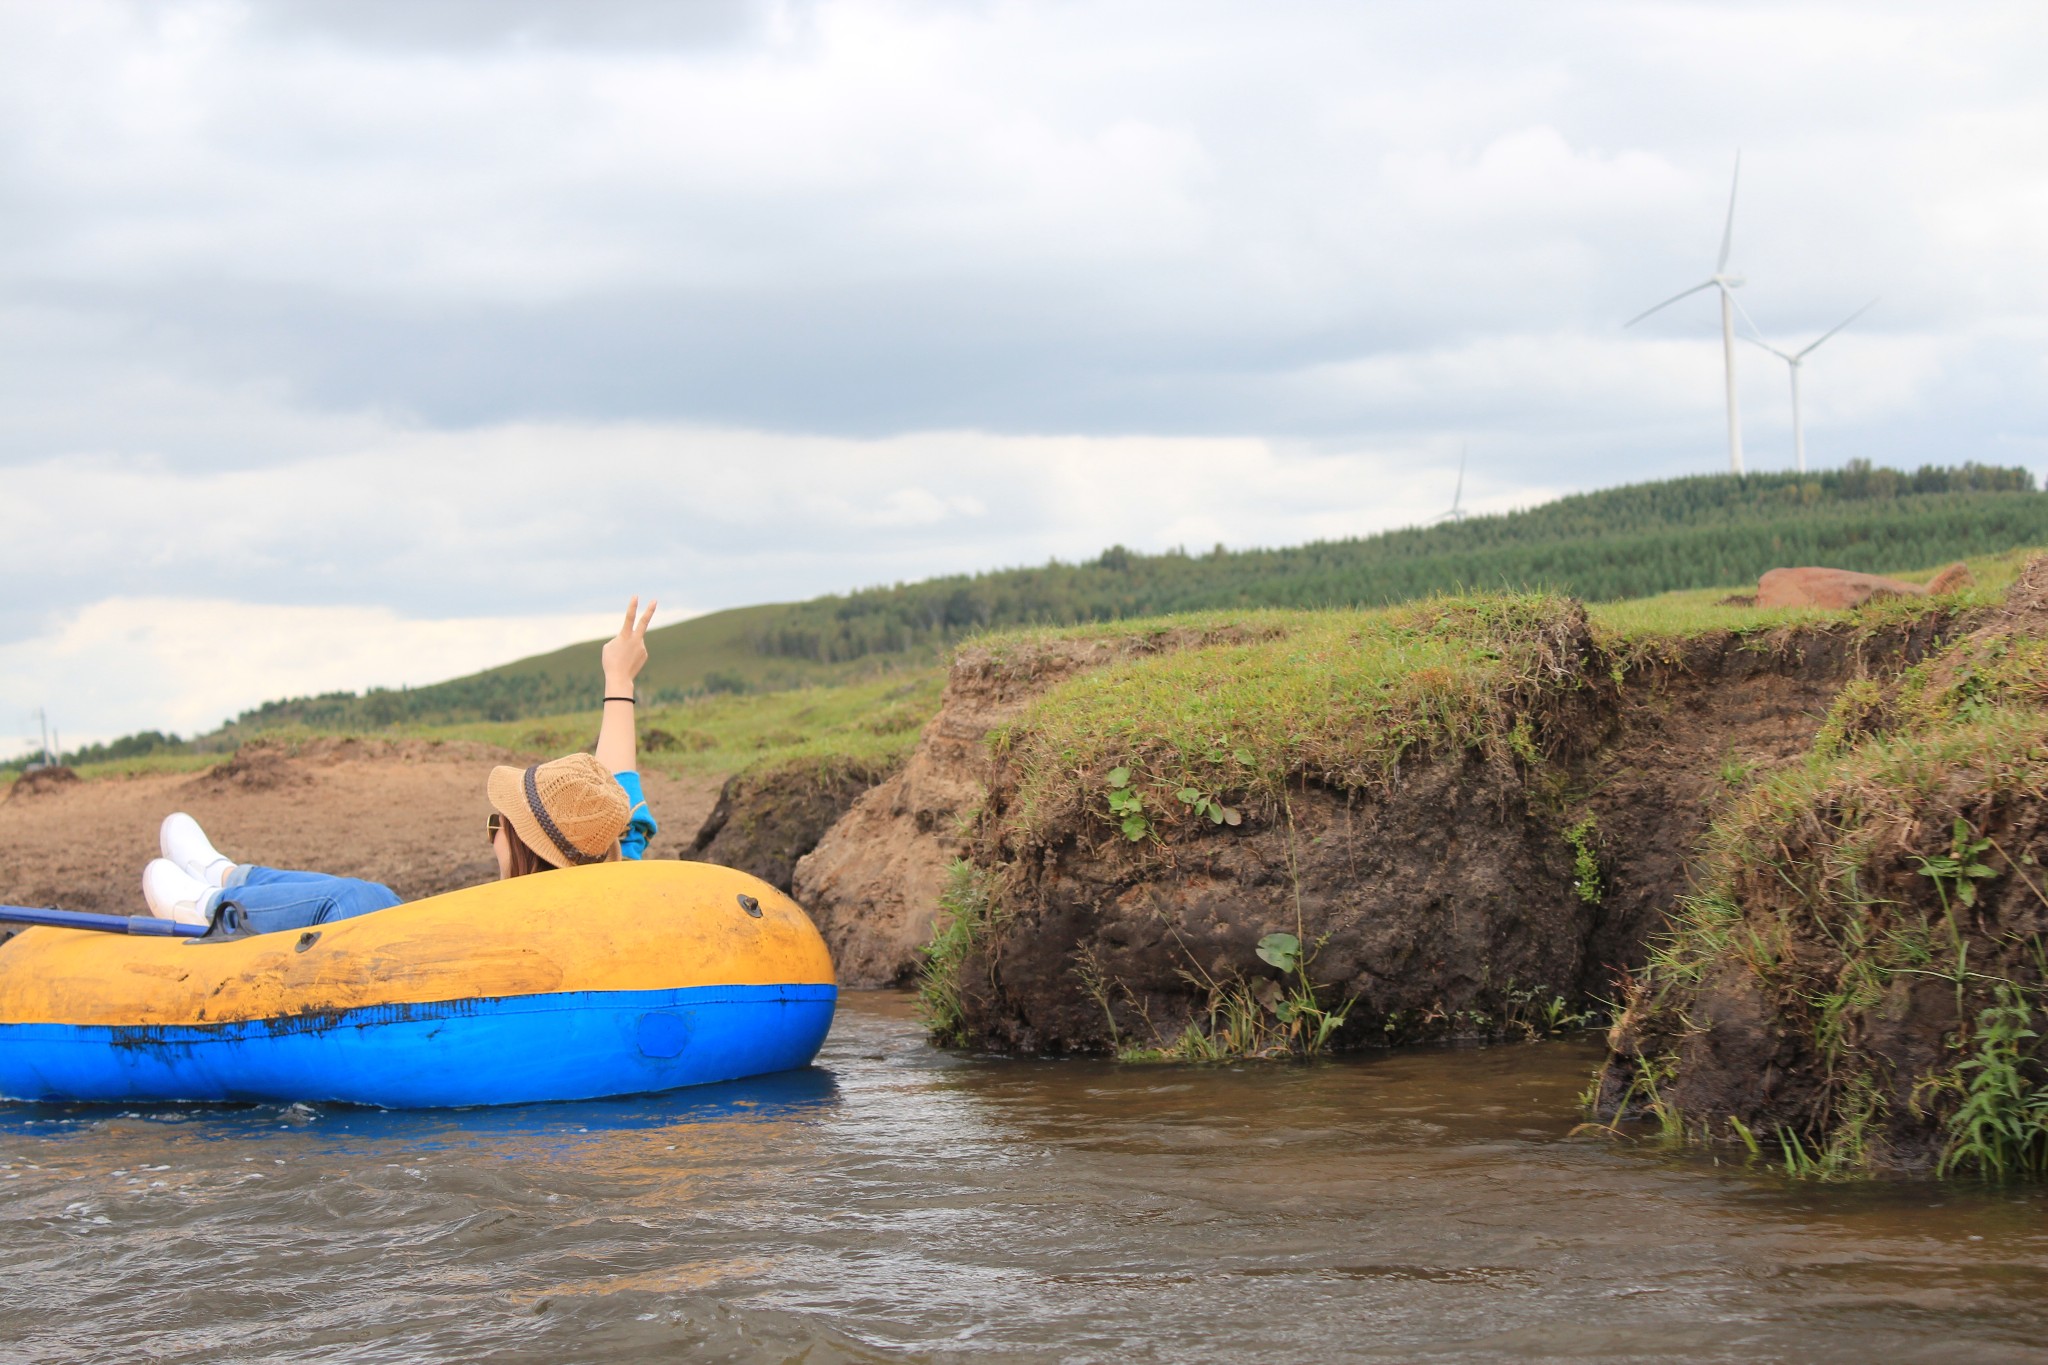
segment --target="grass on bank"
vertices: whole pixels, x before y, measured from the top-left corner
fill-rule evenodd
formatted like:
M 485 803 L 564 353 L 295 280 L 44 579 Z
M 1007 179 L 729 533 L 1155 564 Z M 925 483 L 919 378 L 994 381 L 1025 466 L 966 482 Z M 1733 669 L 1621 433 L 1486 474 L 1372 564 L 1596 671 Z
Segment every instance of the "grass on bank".
M 1584 631 L 1577 603 L 1549 593 L 1447 597 L 1371 612 L 1259 612 L 1230 617 L 1172 618 L 1173 626 L 1238 626 L 1246 639 L 1137 657 L 1082 674 L 1042 695 L 1017 724 L 991 738 L 1019 775 L 1012 819 L 1027 829 L 1043 829 L 1085 804 L 1113 817 L 1133 843 L 1187 819 L 1228 820 L 1232 801 L 1249 794 L 1277 795 L 1294 774 L 1309 773 L 1346 787 L 1379 786 L 1409 750 L 1444 741 L 1504 758 L 1516 751 L 1534 759 L 1539 738 L 1524 712 L 1539 706 L 1543 694 L 1577 681 L 1573 653 Z
M 939 668 L 896 674 L 859 683 L 758 694 L 714 694 L 646 708 L 638 719 L 642 770 L 679 775 L 720 776 L 793 761 L 829 757 L 884 768 L 908 754 L 926 722 L 936 713 L 945 675 Z M 280 727 L 248 738 L 289 745 L 334 738 L 482 743 L 520 753 L 556 755 L 594 744 L 600 715 L 592 710 L 518 720 L 353 729 L 305 726 Z M 233 751 L 203 753 L 163 752 L 78 766 L 81 778 L 200 771 L 227 760 Z
M 1623 1026 L 1641 1049 L 1635 1087 L 1670 1135 L 1708 1137 L 1727 1131 L 1795 1175 L 1838 1179 L 1892 1166 L 1897 1143 L 1932 1142 L 1937 1174 L 2048 1174 L 2048 1064 L 2039 1047 L 2048 1026 L 2048 942 L 2028 929 L 2048 906 L 2038 819 L 2048 800 L 2048 640 L 1993 631 L 1959 640 L 1886 686 L 1864 681 L 1844 687 L 1805 761 L 1761 781 L 1713 825 L 1705 839 L 1698 891 L 1682 900 L 1630 996 Z M 1686 1049 L 1704 995 L 1727 989 L 1741 981 L 1776 1014 L 1769 1027 L 1810 1042 L 1821 1066 L 1820 1092 L 1802 1111 L 1733 1116 L 1681 1112 Z M 1953 1002 L 1936 1022 L 1944 1059 L 1916 1074 L 1901 1074 L 1891 1019 L 1930 985 Z
M 1874 630 L 1932 610 L 1968 608 L 1998 601 L 2031 550 L 1969 560 L 1977 586 L 1941 599 L 1897 597 L 1850 612 L 1721 605 L 1733 588 L 1683 592 L 1583 609 L 1563 596 L 1543 591 L 1463 594 L 1373 610 L 1215 612 L 1081 627 L 1010 632 L 975 642 L 998 655 L 1023 654 L 1057 640 L 1130 637 L 1179 631 L 1225 637 L 1225 642 L 1134 657 L 1078 676 L 1041 696 L 1020 720 L 993 737 L 1019 776 L 1010 819 L 1023 830 L 1045 829 L 1083 804 L 1119 826 L 1135 842 L 1192 817 L 1217 821 L 1240 796 L 1278 796 L 1288 779 L 1303 775 L 1353 789 L 1378 785 L 1417 746 L 1444 745 L 1533 762 L 1544 748 L 1543 710 L 1586 682 L 1574 651 L 1586 639 L 1618 661 L 1646 661 L 1671 653 L 1689 638 L 1720 631 L 1759 635 L 1788 626 L 1852 619 Z M 1923 582 L 1939 569 L 1929 568 L 1905 578 Z

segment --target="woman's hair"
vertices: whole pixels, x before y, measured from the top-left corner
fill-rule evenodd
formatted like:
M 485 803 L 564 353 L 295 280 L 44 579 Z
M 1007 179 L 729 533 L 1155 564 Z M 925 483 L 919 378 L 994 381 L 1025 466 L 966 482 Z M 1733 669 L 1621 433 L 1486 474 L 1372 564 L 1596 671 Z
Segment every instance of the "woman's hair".
M 509 820 L 504 820 L 501 816 L 500 827 L 508 842 L 509 854 L 509 867 L 506 878 L 517 877 L 556 869 L 556 865 L 540 857 L 523 841 Z M 612 849 L 605 861 L 618 861 L 622 858 L 619 846 L 615 842 Z
M 507 877 L 517 877 L 552 870 L 555 865 L 541 858 L 524 842 L 508 820 L 501 820 L 501 830 L 508 843 L 510 856 Z

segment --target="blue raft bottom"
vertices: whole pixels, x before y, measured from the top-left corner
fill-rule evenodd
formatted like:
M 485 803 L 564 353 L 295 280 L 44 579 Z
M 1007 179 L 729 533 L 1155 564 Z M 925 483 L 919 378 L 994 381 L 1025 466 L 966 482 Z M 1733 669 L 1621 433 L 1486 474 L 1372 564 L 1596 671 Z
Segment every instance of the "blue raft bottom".
M 115 1026 L 36 1023 L 0 1025 L 0 1099 L 46 1102 L 339 1102 L 390 1108 L 429 1108 L 586 1099 L 655 1092 L 793 1069 L 811 1062 L 831 1025 L 838 989 L 830 985 L 701 986 L 651 991 L 569 992 L 381 1006 L 274 1019 L 203 1025 Z

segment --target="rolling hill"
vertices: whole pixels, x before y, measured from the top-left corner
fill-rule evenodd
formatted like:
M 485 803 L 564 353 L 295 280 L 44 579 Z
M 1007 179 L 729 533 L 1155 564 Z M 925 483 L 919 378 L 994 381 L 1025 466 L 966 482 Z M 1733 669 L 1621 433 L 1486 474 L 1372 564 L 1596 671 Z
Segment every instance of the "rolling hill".
M 657 702 L 710 692 L 775 690 L 932 666 L 960 638 L 982 630 L 1033 624 L 1058 625 L 1224 607 L 1377 605 L 1458 588 L 1542 587 L 1599 602 L 1681 589 L 1744 584 L 1774 565 L 1822 563 L 1874 572 L 1897 572 L 2048 541 L 2048 503 L 2027 469 L 1968 464 L 1905 472 L 1854 462 L 1842 469 L 1801 475 L 1708 476 L 1637 484 L 1567 497 L 1523 511 L 1287 548 L 1141 554 L 1116 546 L 1083 563 L 1000 570 L 717 612 L 652 631 L 643 693 Z M 512 718 L 576 709 L 594 701 L 596 645 L 593 641 L 425 687 L 274 701 L 242 714 L 235 730 L 295 724 L 340 728 Z

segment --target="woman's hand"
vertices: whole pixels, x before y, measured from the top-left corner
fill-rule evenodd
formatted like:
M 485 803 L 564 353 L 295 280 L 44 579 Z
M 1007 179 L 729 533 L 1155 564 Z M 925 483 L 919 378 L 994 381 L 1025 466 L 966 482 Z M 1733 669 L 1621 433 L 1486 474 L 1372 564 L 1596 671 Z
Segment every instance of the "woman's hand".
M 658 603 L 650 600 L 643 614 L 637 595 L 630 601 L 619 633 L 602 647 L 601 658 L 607 696 L 633 696 L 635 680 L 649 658 L 644 636 Z
M 651 600 L 642 614 L 637 595 L 630 602 L 618 634 L 602 646 L 601 657 L 605 680 L 604 696 L 609 699 L 604 704 L 595 755 L 613 774 L 634 771 L 637 767 L 636 708 L 633 703 L 635 679 L 649 658 L 644 636 L 657 604 Z

